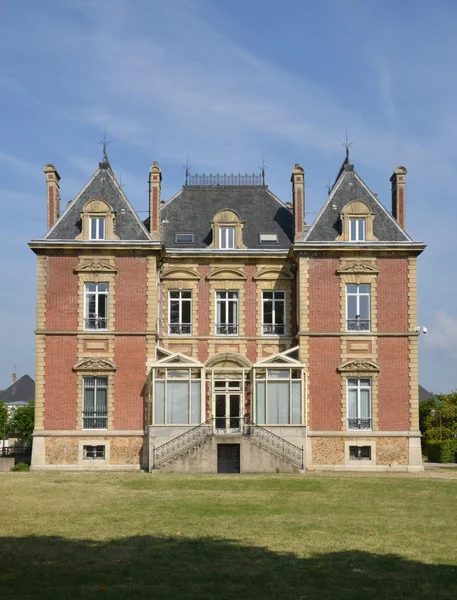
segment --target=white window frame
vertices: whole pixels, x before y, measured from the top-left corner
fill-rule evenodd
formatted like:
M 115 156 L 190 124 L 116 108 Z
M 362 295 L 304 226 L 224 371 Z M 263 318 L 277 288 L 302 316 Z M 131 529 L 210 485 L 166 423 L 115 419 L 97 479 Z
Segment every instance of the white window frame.
M 82 417 L 82 429 L 87 430 L 108 430 L 108 388 L 109 382 L 107 376 L 83 376 L 82 380 L 83 390 Z M 86 410 L 85 411 L 86 401 L 86 383 L 87 379 L 94 379 L 94 407 L 98 406 L 97 405 L 97 389 L 105 389 L 105 396 L 106 404 L 105 411 L 100 416 L 96 416 L 97 411 L 94 410 L 94 415 L 91 415 L 95 421 L 97 419 L 104 419 L 105 427 L 90 427 L 84 426 L 84 420 L 89 418 L 85 416 Z M 98 380 L 104 380 L 106 386 L 97 386 Z
M 271 365 L 265 365 L 262 369 L 258 368 L 254 368 L 253 386 L 255 390 L 254 395 L 254 405 L 251 409 L 255 419 L 255 423 L 262 426 L 293 426 L 295 427 L 303 425 L 304 419 L 304 388 L 303 369 L 299 367 L 284 368 Z M 268 396 L 269 394 L 268 385 L 270 382 L 288 382 L 289 396 L 289 423 L 268 423 Z M 257 383 L 265 383 L 265 423 L 258 422 L 259 416 L 257 413 Z M 292 394 L 293 384 L 293 383 L 300 382 L 300 423 L 292 423 L 293 417 L 293 392 Z M 292 371 L 297 370 L 300 372 L 300 377 L 292 377 Z M 258 376 L 258 371 L 265 370 L 265 374 L 262 378 Z M 282 372 L 280 376 L 276 377 L 271 374 L 278 371 Z
M 235 249 L 235 237 L 236 235 L 235 226 L 224 226 L 219 226 L 219 249 Z
M 183 290 L 173 289 L 168 291 L 168 329 L 169 335 L 192 335 L 192 317 L 193 303 L 192 290 L 182 289 Z M 179 312 L 178 323 L 171 323 L 171 302 L 178 302 L 179 307 L 178 312 Z M 183 323 L 182 314 L 183 302 L 190 302 L 190 323 Z M 182 292 L 190 293 L 190 298 L 182 298 Z M 171 293 L 179 293 L 179 298 L 171 298 Z M 178 332 L 171 330 L 174 328 L 179 328 Z M 183 330 L 188 326 L 188 332 Z
M 215 304 L 216 308 L 215 315 L 215 331 L 216 335 L 229 336 L 235 336 L 239 335 L 239 290 L 216 290 L 215 295 Z M 225 304 L 226 308 L 226 315 L 229 315 L 229 303 L 235 304 L 236 308 L 236 318 L 234 323 L 220 323 L 218 320 L 218 312 L 219 314 L 218 306 L 221 304 Z M 218 298 L 218 294 L 227 294 L 230 293 L 236 293 L 236 298 Z M 222 328 L 228 328 L 233 327 L 233 332 L 229 333 L 220 332 Z
M 178 244 L 194 244 L 194 234 L 190 233 L 176 233 L 175 236 L 175 243 Z M 190 239 L 183 240 L 182 237 L 186 237 Z M 181 235 L 181 240 L 180 238 Z
M 366 241 L 366 218 L 362 217 L 349 218 L 349 241 L 353 242 L 357 242 Z M 353 238 L 352 229 L 352 224 L 355 223 L 355 235 Z
M 286 335 L 286 290 L 262 290 L 262 335 L 268 336 L 281 335 Z M 275 314 L 276 308 L 276 303 L 283 303 L 284 316 L 283 333 L 278 333 L 275 331 L 268 333 L 264 332 L 267 327 L 273 328 L 282 325 L 276 323 L 276 318 Z M 272 304 L 272 323 L 267 325 L 264 321 L 264 307 L 267 300 L 265 297 L 265 293 L 273 293 Z M 276 294 L 283 294 L 283 298 L 281 300 L 280 298 L 276 299 Z
M 371 284 L 367 283 L 364 284 L 346 284 L 346 328 L 348 332 L 371 332 Z M 368 297 L 368 305 L 369 313 L 368 318 L 360 318 L 360 297 Z M 349 318 L 349 297 L 356 297 L 356 316 L 353 318 Z M 369 287 L 369 292 L 360 292 L 360 285 L 364 285 Z M 357 285 L 357 292 L 349 292 L 349 285 Z M 368 326 L 364 326 L 365 321 Z
M 347 429 L 353 431 L 363 430 L 364 431 L 372 431 L 372 377 L 348 377 L 346 381 L 346 392 L 347 414 Z M 357 390 L 357 417 L 352 417 L 351 420 L 357 420 L 358 424 L 354 427 L 350 427 L 349 420 L 349 390 Z M 361 410 L 360 405 L 361 401 L 361 397 L 360 390 L 369 390 L 369 417 L 364 419 L 360 418 Z M 369 427 L 363 427 L 362 421 L 369 420 Z M 350 380 L 357 380 L 357 384 L 356 386 L 349 384 Z M 369 385 L 361 385 L 361 380 L 365 380 L 369 381 Z
M 106 240 L 106 216 L 89 216 L 89 240 Z M 93 237 L 92 232 L 92 226 L 95 221 L 95 237 Z M 103 227 L 100 226 L 103 224 Z
M 109 282 L 84 282 L 84 330 L 93 332 L 104 331 L 108 331 L 109 327 L 109 305 L 110 301 L 109 292 Z M 106 317 L 98 317 L 98 296 L 106 296 Z M 96 312 L 95 317 L 89 317 L 88 311 L 89 309 L 89 305 L 88 296 L 94 294 L 95 294 L 95 298 Z M 96 327 L 89 327 L 88 323 L 91 318 L 95 319 Z M 98 285 L 107 285 L 107 291 L 98 291 Z M 97 289 L 93 292 L 88 290 L 88 285 L 96 285 Z M 99 321 L 104 320 L 107 325 L 104 327 L 98 327 Z
M 184 367 L 176 366 L 174 367 L 154 367 L 153 380 L 153 392 L 154 396 L 152 404 L 152 424 L 155 426 L 195 426 L 201 424 L 202 414 L 202 387 L 204 383 L 202 376 L 202 370 L 198 367 Z M 180 382 L 188 384 L 188 413 L 189 417 L 188 422 L 180 423 L 169 423 L 167 419 L 168 415 L 168 382 Z M 157 417 L 156 412 L 156 383 L 164 383 L 164 423 L 160 423 L 156 422 Z M 199 394 L 198 398 L 199 416 L 198 422 L 192 423 L 192 383 L 199 382 Z M 187 370 L 187 376 L 173 376 L 173 373 L 183 372 Z M 164 372 L 163 377 L 157 374 L 163 370 Z M 198 374 L 198 377 L 195 377 L 195 370 Z

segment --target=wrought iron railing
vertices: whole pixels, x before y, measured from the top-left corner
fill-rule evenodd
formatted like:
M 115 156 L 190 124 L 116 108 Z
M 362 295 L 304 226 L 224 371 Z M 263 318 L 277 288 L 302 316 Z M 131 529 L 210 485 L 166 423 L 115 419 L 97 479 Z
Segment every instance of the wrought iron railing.
M 84 321 L 85 330 L 108 330 L 108 318 L 102 317 L 91 317 L 89 318 L 85 318 Z
M 194 186 L 252 186 L 265 185 L 261 174 L 230 174 L 199 174 L 189 174 L 185 185 Z
M 228 324 L 217 324 L 216 327 L 216 334 L 219 335 L 238 335 L 238 324 L 232 324 L 226 323 Z
M 10 446 L 8 447 L 0 447 L 0 457 L 10 457 L 26 455 L 31 453 L 31 446 Z
M 99 410 L 95 411 L 83 411 L 83 429 L 107 429 L 107 410 Z
M 285 333 L 285 325 L 283 324 L 263 324 L 263 334 L 266 335 L 284 335 Z
M 212 419 L 211 419 L 187 431 L 173 439 L 159 446 L 154 448 L 153 455 L 153 468 L 156 469 L 161 465 L 191 449 L 206 442 L 207 439 L 213 436 L 213 426 Z
M 192 325 L 189 323 L 186 324 L 182 323 L 179 324 L 175 323 L 169 323 L 169 334 L 172 335 L 190 335 L 192 331 Z
M 370 418 L 363 418 L 365 419 L 357 418 L 348 418 L 348 429 L 355 430 L 370 430 L 372 426 L 372 419 Z
M 304 469 L 304 453 L 303 448 L 295 445 L 265 428 L 253 423 L 245 424 L 244 432 L 253 442 L 266 449 L 301 469 Z
M 348 319 L 347 322 L 347 331 L 370 331 L 370 321 L 371 320 L 367 319 L 353 318 L 355 319 Z

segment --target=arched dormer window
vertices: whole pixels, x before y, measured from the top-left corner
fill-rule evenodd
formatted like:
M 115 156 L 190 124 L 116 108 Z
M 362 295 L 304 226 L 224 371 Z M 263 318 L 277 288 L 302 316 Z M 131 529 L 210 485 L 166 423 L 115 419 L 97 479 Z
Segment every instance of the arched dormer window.
M 354 201 L 347 204 L 343 209 L 340 215 L 342 227 L 342 232 L 338 240 L 356 243 L 367 241 L 376 241 L 377 239 L 373 233 L 373 225 L 374 215 L 366 204 L 361 201 Z
M 81 212 L 82 232 L 76 239 L 97 241 L 110 240 L 117 240 L 120 238 L 114 232 L 115 213 L 107 202 L 101 199 L 92 199 L 85 204 Z
M 242 234 L 244 223 L 235 211 L 228 209 L 224 209 L 216 214 L 211 224 L 212 232 L 212 242 L 209 246 L 210 248 L 227 250 L 234 249 L 241 249 L 246 248 L 242 240 Z

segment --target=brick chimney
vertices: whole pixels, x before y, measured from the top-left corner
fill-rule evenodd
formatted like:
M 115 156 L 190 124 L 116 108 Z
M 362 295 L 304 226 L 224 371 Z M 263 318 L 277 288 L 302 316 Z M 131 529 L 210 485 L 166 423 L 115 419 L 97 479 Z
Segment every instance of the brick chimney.
M 60 177 L 54 165 L 49 164 L 44 167 L 44 172 L 46 176 L 47 202 L 47 229 L 49 230 L 54 224 L 60 216 Z
M 392 184 L 392 214 L 402 228 L 406 229 L 405 200 L 405 193 L 406 177 L 407 171 L 405 167 L 399 165 L 395 170 L 390 180 Z
M 156 160 L 150 169 L 149 178 L 150 220 L 150 232 L 154 240 L 160 241 L 161 236 L 160 233 L 160 216 L 161 194 L 161 184 L 162 176 L 160 168 Z
M 293 170 L 291 178 L 292 186 L 293 204 L 294 226 L 294 241 L 298 241 L 302 240 L 304 227 L 304 170 L 297 162 Z

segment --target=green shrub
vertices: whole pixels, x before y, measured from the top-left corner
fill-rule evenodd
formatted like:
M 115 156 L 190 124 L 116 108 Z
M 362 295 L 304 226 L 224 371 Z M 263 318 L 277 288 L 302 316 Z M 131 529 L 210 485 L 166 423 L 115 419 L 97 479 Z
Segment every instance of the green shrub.
M 447 463 L 452 463 L 456 462 L 457 443 L 457 439 L 450 440 L 430 440 L 427 444 L 427 457 L 430 462 Z
M 28 463 L 20 462 L 22 463 L 17 463 L 11 470 L 11 471 L 18 472 L 28 472 L 30 469 L 30 465 L 26 464 Z

